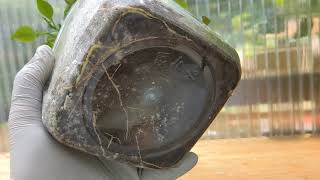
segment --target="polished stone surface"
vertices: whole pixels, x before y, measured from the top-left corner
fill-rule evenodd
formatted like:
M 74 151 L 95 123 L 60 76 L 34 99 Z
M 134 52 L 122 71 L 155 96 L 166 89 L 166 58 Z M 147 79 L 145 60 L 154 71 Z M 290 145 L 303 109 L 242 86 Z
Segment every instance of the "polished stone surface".
M 60 142 L 70 147 L 104 158 L 124 161 L 140 167 L 159 168 L 171 167 L 188 152 L 206 129 L 231 95 L 239 80 L 241 72 L 238 56 L 235 51 L 225 43 L 207 27 L 198 21 L 189 13 L 170 0 L 141 1 L 137 0 L 108 0 L 92 1 L 79 0 L 67 18 L 54 48 L 56 59 L 56 65 L 49 85 L 44 95 L 43 112 L 43 123 L 51 134 Z

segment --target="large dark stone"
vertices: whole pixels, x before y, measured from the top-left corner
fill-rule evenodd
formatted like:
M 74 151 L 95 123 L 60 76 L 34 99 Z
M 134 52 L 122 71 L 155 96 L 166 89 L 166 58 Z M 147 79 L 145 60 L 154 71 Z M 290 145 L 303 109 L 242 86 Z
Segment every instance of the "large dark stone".
M 156 0 L 152 1 L 126 0 L 84 1 L 80 0 L 67 18 L 54 48 L 56 63 L 52 78 L 44 97 L 43 112 L 43 123 L 51 134 L 60 142 L 70 147 L 104 158 L 115 159 L 127 162 L 140 167 L 159 168 L 164 168 L 172 166 L 188 152 L 205 131 L 231 94 L 240 79 L 240 70 L 239 59 L 235 51 L 222 41 L 208 28 L 196 20 L 186 11 L 182 9 L 172 1 Z

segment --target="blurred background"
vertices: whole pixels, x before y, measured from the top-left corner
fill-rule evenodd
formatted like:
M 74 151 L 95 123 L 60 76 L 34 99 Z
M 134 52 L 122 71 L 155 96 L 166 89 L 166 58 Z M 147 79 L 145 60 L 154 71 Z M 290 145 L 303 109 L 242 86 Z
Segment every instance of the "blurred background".
M 243 71 L 242 80 L 233 95 L 204 136 L 204 138 L 227 138 L 269 136 L 282 136 L 309 133 L 315 134 L 320 132 L 320 0 L 188 0 L 189 10 L 200 19 L 204 15 L 211 19 L 210 27 L 237 50 L 240 57 Z M 11 95 L 12 83 L 16 73 L 32 56 L 36 48 L 44 40 L 40 39 L 35 43 L 22 43 L 11 40 L 11 33 L 15 31 L 18 26 L 29 25 L 37 29 L 45 29 L 46 25 L 41 19 L 33 0 L 0 0 L 0 121 L 3 127 L 7 121 Z M 54 5 L 57 14 L 56 19 L 62 19 L 64 1 L 53 0 L 49 1 Z M 7 148 L 0 144 L 1 149 Z
M 290 136 L 310 134 L 316 135 L 320 133 L 320 0 L 187 0 L 191 12 L 197 17 L 208 16 L 211 20 L 209 26 L 233 47 L 237 50 L 240 57 L 243 73 L 241 82 L 224 108 L 204 135 L 203 139 L 223 139 L 265 136 L 269 137 L 282 136 Z M 39 39 L 37 42 L 25 44 L 10 40 L 10 35 L 18 26 L 26 24 L 38 29 L 46 29 L 46 24 L 42 22 L 33 0 L 0 0 L 0 140 L 0 151 L 8 151 L 7 132 L 6 125 L 10 103 L 12 84 L 15 74 L 32 56 L 36 48 L 43 40 Z M 64 0 L 49 0 L 54 6 L 58 15 L 54 19 L 62 19 L 63 14 Z

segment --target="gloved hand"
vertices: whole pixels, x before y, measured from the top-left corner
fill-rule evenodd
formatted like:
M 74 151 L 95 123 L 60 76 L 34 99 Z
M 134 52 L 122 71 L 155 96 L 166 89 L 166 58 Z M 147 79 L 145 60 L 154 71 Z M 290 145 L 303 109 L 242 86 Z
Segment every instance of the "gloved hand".
M 12 101 L 9 119 L 11 154 L 11 179 L 14 180 L 106 180 L 114 179 L 127 180 L 162 180 L 175 179 L 184 174 L 194 167 L 197 162 L 197 156 L 193 153 L 189 153 L 174 167 L 170 169 L 156 170 L 145 169 L 141 175 L 137 173 L 137 168 L 126 164 L 113 161 L 101 162 L 98 158 L 67 147 L 54 140 L 48 133 L 44 127 L 41 120 L 42 108 L 42 90 L 44 85 L 50 76 L 54 65 L 54 57 L 51 49 L 47 46 L 40 46 L 33 57 L 16 76 L 12 94 Z

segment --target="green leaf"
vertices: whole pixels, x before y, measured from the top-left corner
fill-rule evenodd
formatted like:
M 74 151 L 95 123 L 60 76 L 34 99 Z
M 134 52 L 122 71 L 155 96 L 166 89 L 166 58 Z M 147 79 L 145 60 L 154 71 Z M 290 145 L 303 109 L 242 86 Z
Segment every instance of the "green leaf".
M 204 24 L 209 25 L 211 21 L 207 16 L 202 16 L 202 21 Z
M 276 5 L 279 7 L 283 7 L 285 2 L 283 1 L 285 0 L 276 0 Z
M 186 9 L 188 8 L 188 3 L 184 0 L 176 0 L 174 1 L 182 7 Z
M 73 5 L 69 5 L 69 4 L 65 7 L 64 13 L 64 17 L 65 19 L 68 14 L 72 6 Z
M 78 0 L 65 0 L 63 1 L 67 4 L 72 5 Z
M 43 16 L 52 21 L 53 16 L 53 12 L 54 12 L 53 8 L 47 1 L 43 0 L 37 0 L 37 7 L 39 11 Z
M 47 45 L 52 48 L 53 48 L 55 42 L 56 36 L 48 36 L 46 40 L 46 45 Z
M 67 4 L 64 11 L 64 17 L 65 19 L 68 14 L 73 5 L 76 1 L 77 0 L 65 0 L 66 5 Z
M 15 40 L 23 42 L 30 42 L 34 41 L 37 37 L 37 33 L 34 31 L 32 27 L 28 26 L 22 26 L 18 28 L 11 36 L 12 39 Z
M 65 0 L 65 3 L 69 5 L 73 5 L 76 1 L 77 0 Z
M 59 30 L 58 26 L 57 28 L 53 21 L 48 20 L 48 19 L 43 17 L 43 20 L 47 23 L 49 28 L 55 30 Z

